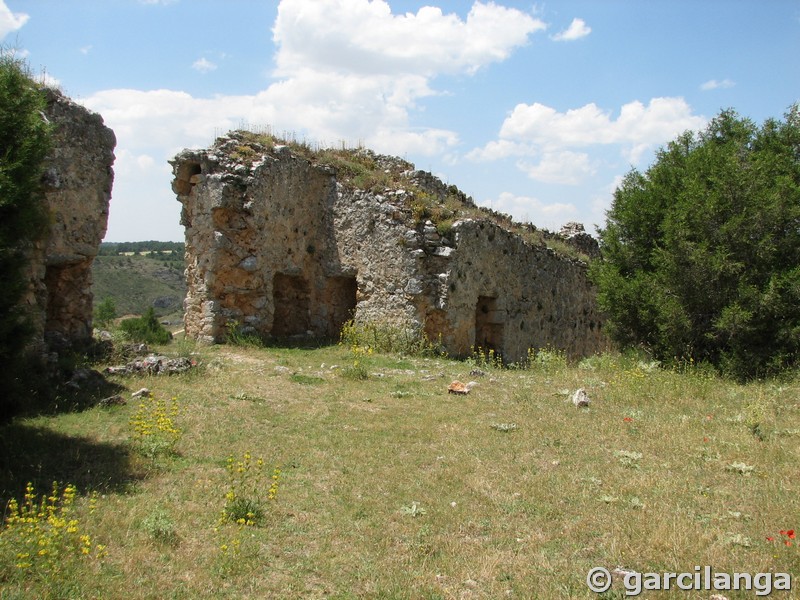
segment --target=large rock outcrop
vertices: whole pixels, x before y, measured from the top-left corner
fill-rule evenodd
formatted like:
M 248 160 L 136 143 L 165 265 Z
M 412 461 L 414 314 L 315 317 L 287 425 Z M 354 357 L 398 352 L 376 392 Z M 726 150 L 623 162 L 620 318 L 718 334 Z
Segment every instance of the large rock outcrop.
M 51 349 L 57 350 L 64 346 L 80 346 L 92 340 L 92 319 L 91 266 L 106 231 L 113 178 L 114 151 L 116 140 L 113 131 L 104 125 L 102 117 L 87 110 L 55 90 L 44 89 L 47 99 L 46 117 L 53 124 L 53 148 L 47 160 L 44 177 L 46 206 L 50 224 L 43 238 L 37 241 L 31 251 L 29 265 L 30 291 L 24 301 L 37 331 L 34 343 L 40 350 Z
M 510 362 L 524 359 L 529 348 L 554 347 L 574 357 L 601 351 L 606 343 L 593 289 L 586 276 L 587 261 L 560 255 L 520 227 L 511 232 L 511 221 L 475 206 L 463 193 L 404 161 L 363 150 L 332 154 L 306 152 L 238 131 L 218 140 L 210 150 L 184 151 L 175 158 L 173 188 L 183 206 L 182 221 L 186 229 L 187 287 L 185 326 L 188 336 L 209 342 L 223 341 L 231 323 L 262 335 L 334 337 L 348 318 L 420 329 L 454 355 L 466 356 L 476 347 L 495 350 Z

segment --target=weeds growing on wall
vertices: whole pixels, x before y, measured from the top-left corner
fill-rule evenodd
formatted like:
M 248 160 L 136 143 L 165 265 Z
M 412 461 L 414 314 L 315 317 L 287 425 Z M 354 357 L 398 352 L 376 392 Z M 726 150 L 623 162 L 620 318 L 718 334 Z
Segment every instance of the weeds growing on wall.
M 357 323 L 351 320 L 343 325 L 340 334 L 340 345 L 351 348 L 357 348 L 370 349 L 374 352 L 385 353 L 394 353 L 412 356 L 442 356 L 444 353 L 440 343 L 433 342 L 420 330 L 411 326 L 402 326 L 391 324 L 371 322 L 365 323 Z
M 314 163 L 335 169 L 340 182 L 354 189 L 382 193 L 389 189 L 402 189 L 408 192 L 405 207 L 414 223 L 421 224 L 427 220 L 433 222 L 440 234 L 446 237 L 450 235 L 452 225 L 456 220 L 468 218 L 489 221 L 504 229 L 514 232 L 531 245 L 549 248 L 562 256 L 587 261 L 588 257 L 555 235 L 537 228 L 531 224 L 515 222 L 511 216 L 477 205 L 454 185 L 449 186 L 440 194 L 433 194 L 412 182 L 406 174 L 413 169 L 413 164 L 392 157 L 389 169 L 383 158 L 367 150 L 360 144 L 353 146 L 343 142 L 337 147 L 327 147 L 323 144 L 306 140 L 298 141 L 296 133 L 286 131 L 280 136 L 275 135 L 269 127 L 252 127 L 245 124 L 245 128 L 227 134 L 232 139 L 236 139 L 237 143 L 230 153 L 239 162 L 252 165 L 264 152 L 271 152 L 276 145 L 288 146 L 292 152 Z
M 255 348 L 263 348 L 265 345 L 263 338 L 255 332 L 251 330 L 247 330 L 241 323 L 235 321 L 227 323 L 226 339 L 226 343 L 236 346 Z

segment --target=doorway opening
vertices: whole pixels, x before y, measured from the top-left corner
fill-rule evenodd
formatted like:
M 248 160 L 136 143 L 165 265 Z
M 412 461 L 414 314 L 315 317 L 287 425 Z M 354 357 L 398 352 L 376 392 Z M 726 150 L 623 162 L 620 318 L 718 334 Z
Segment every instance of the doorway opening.
M 502 354 L 504 343 L 504 335 L 505 313 L 497 308 L 497 297 L 479 296 L 476 307 L 475 326 L 475 343 L 476 349 L 484 352 L 493 351 L 498 356 Z
M 306 334 L 310 328 L 310 295 L 308 282 L 300 276 L 294 276 L 278 273 L 273 277 L 273 298 L 274 314 L 271 334 L 276 337 L 284 337 Z

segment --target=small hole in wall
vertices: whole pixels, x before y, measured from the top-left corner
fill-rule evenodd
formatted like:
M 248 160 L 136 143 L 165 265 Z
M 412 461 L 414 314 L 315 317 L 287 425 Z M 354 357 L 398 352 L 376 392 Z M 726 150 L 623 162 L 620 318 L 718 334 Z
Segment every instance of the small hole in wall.
M 523 331 L 525 330 L 525 323 L 523 320 L 520 324 L 520 330 Z
M 175 181 L 176 191 L 179 195 L 189 195 L 191 192 L 194 184 L 190 180 L 195 176 L 201 174 L 201 166 L 199 163 L 189 162 L 179 166 Z
M 306 249 L 308 254 L 312 254 L 311 255 L 315 254 L 315 250 L 316 250 L 314 245 L 309 244 Z
M 454 292 L 456 291 L 456 287 L 455 283 L 451 283 L 449 287 L 450 292 Z

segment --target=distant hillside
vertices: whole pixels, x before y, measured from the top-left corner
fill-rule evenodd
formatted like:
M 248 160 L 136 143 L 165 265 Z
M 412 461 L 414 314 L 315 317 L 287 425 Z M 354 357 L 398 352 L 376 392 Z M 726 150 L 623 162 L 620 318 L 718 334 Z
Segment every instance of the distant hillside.
M 182 244 L 156 242 L 155 244 L 170 244 L 175 246 L 175 250 L 155 250 L 150 242 L 141 243 L 103 244 L 100 253 L 95 259 L 92 270 L 93 278 L 93 291 L 95 305 L 107 297 L 111 297 L 115 303 L 118 315 L 133 314 L 142 314 L 148 307 L 153 306 L 158 316 L 177 321 L 182 317 L 183 308 L 182 304 L 186 294 Z M 120 246 L 125 249 L 125 253 L 115 251 Z
M 184 252 L 185 246 L 183 242 L 163 242 L 150 240 L 152 241 L 126 242 L 102 242 L 99 249 L 99 254 L 111 256 L 124 254 L 153 253 L 160 253 L 177 257 L 182 260 Z

